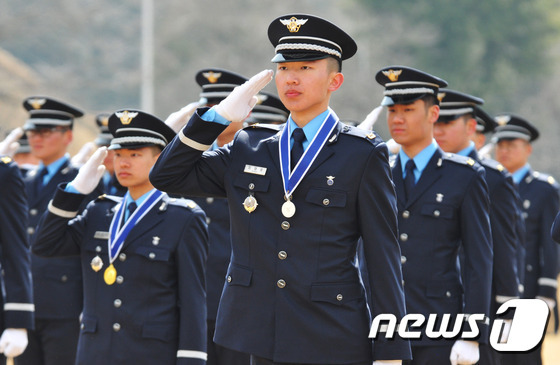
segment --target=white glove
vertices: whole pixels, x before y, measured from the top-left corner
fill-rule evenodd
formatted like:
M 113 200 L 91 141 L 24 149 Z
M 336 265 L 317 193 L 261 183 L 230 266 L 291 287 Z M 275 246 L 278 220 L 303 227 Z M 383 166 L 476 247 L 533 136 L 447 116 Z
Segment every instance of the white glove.
M 473 341 L 457 340 L 452 347 L 450 357 L 451 365 L 465 364 L 468 365 L 474 364 L 479 361 L 479 346 L 478 342 Z
M 402 365 L 402 360 L 377 360 L 373 362 L 373 365 Z
M 545 302 L 549 308 L 550 311 L 552 312 L 555 306 L 555 302 L 554 299 L 546 297 L 541 296 L 537 296 L 536 299 L 539 299 Z
M 364 130 L 372 130 L 373 126 L 376 122 L 383 108 L 382 106 L 378 106 L 372 110 L 366 117 L 357 127 Z
M 82 166 L 88 159 L 90 157 L 92 153 L 95 149 L 95 144 L 92 142 L 86 142 L 81 148 L 77 154 L 71 158 L 71 164 L 78 167 Z
M 19 142 L 17 142 L 23 135 L 24 131 L 20 126 L 9 133 L 6 137 L 0 144 L 0 155 L 7 155 L 13 157 L 15 153 L 20 146 Z
M 3 353 L 7 357 L 16 357 L 22 354 L 26 348 L 28 344 L 27 329 L 6 328 L 0 338 L 0 352 Z
M 401 145 L 396 142 L 394 142 L 396 141 L 392 138 L 385 142 L 391 155 L 395 155 L 399 153 L 401 146 Z
M 181 130 L 184 125 L 186 124 L 197 108 L 202 104 L 198 101 L 188 104 L 178 111 L 174 112 L 169 115 L 165 121 L 166 126 L 167 125 L 177 133 Z
M 107 147 L 100 147 L 95 152 L 82 167 L 80 167 L 78 174 L 70 184 L 80 193 L 86 195 L 94 191 L 104 173 L 106 168 L 102 163 L 107 155 Z
M 264 70 L 252 77 L 242 85 L 235 87 L 231 93 L 215 107 L 215 112 L 231 122 L 242 122 L 249 114 L 252 109 L 258 101 L 256 95 L 272 80 L 273 74 L 273 70 Z

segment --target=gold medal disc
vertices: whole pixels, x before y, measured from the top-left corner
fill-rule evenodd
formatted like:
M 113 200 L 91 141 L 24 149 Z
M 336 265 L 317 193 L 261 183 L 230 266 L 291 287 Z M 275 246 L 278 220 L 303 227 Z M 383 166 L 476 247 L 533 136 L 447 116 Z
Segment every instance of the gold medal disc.
M 287 218 L 289 218 L 293 217 L 296 211 L 296 208 L 294 203 L 290 200 L 289 200 L 284 203 L 283 204 L 281 210 L 282 210 L 282 214 Z
M 98 256 L 97 256 L 92 259 L 91 264 L 92 269 L 96 272 L 100 271 L 103 266 L 103 262 L 101 258 Z
M 111 285 L 115 283 L 117 274 L 116 270 L 113 265 L 114 264 L 110 264 L 107 268 L 104 273 L 104 281 L 105 281 L 107 285 Z
M 257 200 L 251 195 L 250 195 L 244 200 L 243 205 L 246 211 L 250 213 L 254 211 L 258 205 Z

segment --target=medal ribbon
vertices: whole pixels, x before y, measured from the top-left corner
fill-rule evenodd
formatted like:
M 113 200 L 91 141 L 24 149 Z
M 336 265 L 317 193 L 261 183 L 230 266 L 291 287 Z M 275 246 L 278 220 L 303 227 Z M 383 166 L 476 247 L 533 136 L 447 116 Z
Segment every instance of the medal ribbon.
M 329 113 L 323 122 L 322 125 L 295 167 L 290 173 L 290 140 L 291 134 L 289 121 L 286 125 L 281 135 L 279 143 L 279 151 L 285 196 L 288 201 L 289 199 L 313 163 L 338 122 L 338 118 L 334 112 L 329 107 Z
M 127 192 L 117 212 L 112 219 L 110 227 L 110 237 L 108 243 L 108 252 L 111 265 L 112 264 L 120 252 L 126 238 L 132 229 L 150 210 L 162 198 L 163 193 L 157 189 L 153 189 L 149 196 L 140 205 L 128 219 L 122 227 L 122 217 L 126 209 L 126 205 L 127 197 L 129 197 L 129 193 Z

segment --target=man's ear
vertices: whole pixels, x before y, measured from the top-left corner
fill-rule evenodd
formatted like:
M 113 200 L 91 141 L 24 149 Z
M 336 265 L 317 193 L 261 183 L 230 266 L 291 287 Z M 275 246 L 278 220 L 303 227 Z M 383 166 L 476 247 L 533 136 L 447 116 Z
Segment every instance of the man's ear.
M 344 78 L 343 74 L 341 72 L 337 72 L 332 76 L 330 81 L 328 90 L 332 92 L 333 91 L 335 91 L 343 84 Z
M 439 118 L 439 115 L 440 109 L 439 105 L 433 105 L 429 107 L 428 111 L 429 119 L 431 123 L 435 124 Z

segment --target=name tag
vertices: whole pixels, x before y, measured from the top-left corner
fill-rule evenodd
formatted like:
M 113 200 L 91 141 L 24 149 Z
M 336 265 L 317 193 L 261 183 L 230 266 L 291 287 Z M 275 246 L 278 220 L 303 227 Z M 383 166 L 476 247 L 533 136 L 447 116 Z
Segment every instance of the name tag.
M 267 168 L 258 166 L 249 165 L 245 165 L 244 172 L 247 173 L 259 175 L 263 176 L 266 174 Z
M 94 234 L 94 238 L 97 239 L 109 239 L 109 232 L 107 231 L 96 231 Z

